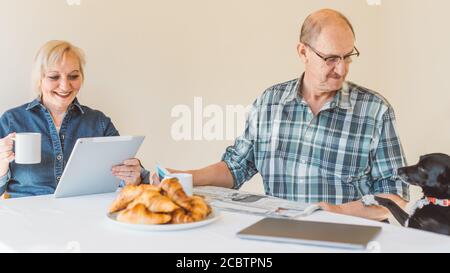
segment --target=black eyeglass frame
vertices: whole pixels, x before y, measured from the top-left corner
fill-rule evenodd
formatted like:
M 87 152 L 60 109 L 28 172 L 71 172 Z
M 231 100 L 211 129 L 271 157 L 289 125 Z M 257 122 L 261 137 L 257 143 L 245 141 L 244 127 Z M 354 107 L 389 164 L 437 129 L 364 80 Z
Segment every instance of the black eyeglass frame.
M 354 50 L 357 52 L 353 52 L 349 54 L 343 56 L 333 55 L 327 56 L 323 56 L 326 55 L 318 51 L 310 45 L 306 43 L 304 44 L 311 49 L 317 56 L 327 63 L 327 65 L 332 66 L 330 65 L 335 65 L 341 60 L 342 60 L 346 63 L 350 63 L 352 61 L 351 57 L 355 56 L 358 57 L 360 56 L 360 53 L 358 49 L 354 45 Z M 346 59 L 348 59 L 348 57 L 350 61 L 347 62 Z

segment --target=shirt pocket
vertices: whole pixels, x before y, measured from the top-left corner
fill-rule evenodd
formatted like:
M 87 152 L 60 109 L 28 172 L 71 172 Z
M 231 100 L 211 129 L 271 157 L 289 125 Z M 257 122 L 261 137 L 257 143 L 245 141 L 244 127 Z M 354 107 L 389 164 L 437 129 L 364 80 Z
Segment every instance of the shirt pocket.
M 262 126 L 257 129 L 257 136 L 255 140 L 255 151 L 256 151 L 261 154 L 271 154 L 277 149 L 273 149 L 273 145 L 278 143 L 277 142 L 273 137 L 272 127 L 270 126 Z

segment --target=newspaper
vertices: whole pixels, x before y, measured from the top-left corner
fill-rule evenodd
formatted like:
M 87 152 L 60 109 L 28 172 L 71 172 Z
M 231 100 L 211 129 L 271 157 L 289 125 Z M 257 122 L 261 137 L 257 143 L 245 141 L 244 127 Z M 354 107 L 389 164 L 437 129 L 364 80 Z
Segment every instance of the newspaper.
M 213 206 L 222 210 L 270 217 L 285 218 L 300 218 L 308 215 L 321 208 L 315 204 L 308 204 L 296 202 L 270 196 L 255 194 L 237 190 L 212 186 L 194 187 L 194 194 L 202 196 Z

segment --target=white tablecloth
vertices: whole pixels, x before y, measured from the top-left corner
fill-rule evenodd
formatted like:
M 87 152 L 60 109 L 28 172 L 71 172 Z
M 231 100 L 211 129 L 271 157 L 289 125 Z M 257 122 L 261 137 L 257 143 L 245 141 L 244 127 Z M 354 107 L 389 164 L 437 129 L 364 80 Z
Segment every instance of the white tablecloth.
M 107 219 L 106 213 L 116 193 L 56 199 L 52 195 L 6 200 L 0 201 L 0 252 L 139 252 L 180 252 L 184 253 L 203 252 L 212 253 L 223 252 L 227 253 L 246 252 L 267 253 L 288 252 L 347 252 L 350 250 L 314 246 L 239 239 L 235 236 L 238 231 L 258 221 L 262 218 L 252 215 L 222 212 L 220 219 L 208 225 L 193 229 L 173 231 L 137 231 L 124 228 L 113 223 Z M 303 219 L 307 220 L 382 226 L 383 230 L 376 239 L 377 245 L 375 249 L 384 252 L 450 252 L 450 237 L 396 226 L 358 218 L 334 214 L 323 211 L 319 211 Z

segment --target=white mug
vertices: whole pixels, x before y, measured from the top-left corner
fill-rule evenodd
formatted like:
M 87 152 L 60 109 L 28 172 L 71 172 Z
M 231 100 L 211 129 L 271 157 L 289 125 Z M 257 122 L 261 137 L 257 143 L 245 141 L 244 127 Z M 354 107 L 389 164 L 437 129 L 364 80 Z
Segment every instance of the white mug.
M 170 173 L 165 176 L 165 178 L 178 178 L 179 182 L 182 186 L 184 191 L 187 195 L 192 196 L 193 194 L 193 179 L 192 174 L 184 173 Z
M 15 143 L 15 163 L 20 164 L 37 164 L 41 162 L 41 133 L 17 133 L 14 139 Z

